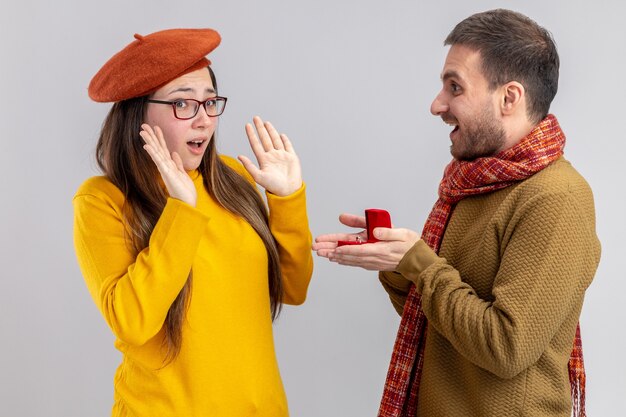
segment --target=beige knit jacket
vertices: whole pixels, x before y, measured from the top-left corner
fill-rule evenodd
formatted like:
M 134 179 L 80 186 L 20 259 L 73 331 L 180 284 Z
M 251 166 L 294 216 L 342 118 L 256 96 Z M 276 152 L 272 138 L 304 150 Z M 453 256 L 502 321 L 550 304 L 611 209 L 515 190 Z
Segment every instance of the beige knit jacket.
M 438 256 L 420 239 L 401 261 L 396 272 L 380 272 L 380 279 L 396 310 L 401 314 L 410 283 L 415 283 L 417 291 L 422 294 L 422 306 L 428 322 L 423 373 L 419 395 L 418 417 L 437 417 L 570 416 L 571 406 L 568 361 L 586 290 L 593 278 L 600 258 L 600 244 L 596 235 L 593 196 L 588 184 L 566 160 L 562 158 L 530 178 L 500 191 L 466 198 L 457 204 L 449 221 Z

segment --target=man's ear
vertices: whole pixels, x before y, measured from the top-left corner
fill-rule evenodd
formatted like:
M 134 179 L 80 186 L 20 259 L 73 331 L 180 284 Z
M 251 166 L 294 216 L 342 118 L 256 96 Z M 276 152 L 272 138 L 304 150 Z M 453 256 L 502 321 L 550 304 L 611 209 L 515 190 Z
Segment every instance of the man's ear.
M 510 115 L 520 110 L 526 112 L 525 93 L 524 85 L 516 81 L 512 81 L 505 84 L 501 87 L 502 100 L 501 101 L 500 109 L 503 115 Z

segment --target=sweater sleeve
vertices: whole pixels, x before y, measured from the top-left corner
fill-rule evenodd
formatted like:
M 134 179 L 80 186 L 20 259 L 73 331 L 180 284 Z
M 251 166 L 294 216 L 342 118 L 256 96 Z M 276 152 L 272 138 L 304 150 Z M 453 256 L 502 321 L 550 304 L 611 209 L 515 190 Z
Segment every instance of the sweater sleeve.
M 170 307 L 187 280 L 201 238 L 209 219 L 194 208 L 178 200 L 169 198 L 149 240 L 149 246 L 137 254 L 130 248 L 121 216 L 121 206 L 104 193 L 79 193 L 74 198 L 74 243 L 79 264 L 91 295 L 106 321 L 117 338 L 130 345 L 143 345 L 160 331 Z
M 308 287 L 313 269 L 313 262 L 311 249 L 312 239 L 307 216 L 306 205 L 305 184 L 299 190 L 289 196 L 281 197 L 266 192 L 270 215 L 269 222 L 271 231 L 277 242 L 279 252 L 284 291 L 284 297 L 283 301 L 287 304 L 299 305 L 305 301 Z
M 313 268 L 313 260 L 311 251 L 312 237 L 310 232 L 306 207 L 306 188 L 303 182 L 302 187 L 291 195 L 282 197 L 266 192 L 266 196 L 269 210 L 269 224 L 270 230 L 278 245 L 284 292 L 283 303 L 297 305 L 304 303 Z M 221 155 L 222 160 L 231 168 L 246 179 L 256 188 L 256 182 L 244 167 L 238 161 L 226 156 Z
M 399 272 L 416 283 L 416 290 L 422 294 L 422 308 L 431 325 L 470 361 L 502 378 L 512 378 L 537 361 L 572 310 L 579 307 L 586 289 L 592 280 L 599 258 L 599 243 L 595 234 L 595 220 L 591 201 L 591 210 L 588 200 L 567 191 L 548 194 L 538 194 L 516 212 L 510 234 L 501 245 L 501 260 L 492 291 L 493 301 L 480 299 L 473 289 L 463 281 L 460 273 L 420 241 L 405 255 L 398 268 Z
M 412 282 L 399 273 L 394 271 L 379 271 L 379 279 L 384 289 L 387 293 L 394 308 L 399 315 L 402 316 L 404 305 Z

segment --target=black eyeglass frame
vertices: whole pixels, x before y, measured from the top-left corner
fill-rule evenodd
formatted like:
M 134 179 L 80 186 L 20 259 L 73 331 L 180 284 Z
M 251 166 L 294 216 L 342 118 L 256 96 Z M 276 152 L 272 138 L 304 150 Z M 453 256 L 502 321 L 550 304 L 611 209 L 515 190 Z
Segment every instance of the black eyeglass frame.
M 147 101 L 151 103 L 162 104 L 166 104 L 171 105 L 174 113 L 175 118 L 182 120 L 188 120 L 194 118 L 198 113 L 200 107 L 204 107 L 205 111 L 209 117 L 217 117 L 223 114 L 226 106 L 227 101 L 227 97 L 215 96 L 216 97 L 211 97 L 204 101 L 201 101 L 193 99 L 181 99 L 173 101 L 169 101 L 149 99 Z M 198 103 L 195 113 L 189 117 L 179 117 L 176 110 L 176 104 L 181 101 L 193 101 Z M 213 115 L 209 115 L 207 107 L 207 103 L 211 101 L 220 101 L 224 103 L 219 114 Z

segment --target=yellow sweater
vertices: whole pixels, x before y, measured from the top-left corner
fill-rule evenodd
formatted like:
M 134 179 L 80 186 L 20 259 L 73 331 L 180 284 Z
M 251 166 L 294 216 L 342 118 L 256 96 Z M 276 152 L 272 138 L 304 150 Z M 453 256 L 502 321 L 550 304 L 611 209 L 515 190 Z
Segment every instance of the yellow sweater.
M 74 237 L 78 261 L 92 297 L 117 339 L 114 346 L 123 353 L 123 361 L 115 375 L 113 416 L 153 417 L 256 416 L 279 417 L 288 415 L 287 404 L 274 351 L 267 271 L 267 254 L 262 241 L 249 224 L 219 206 L 204 189 L 201 174 L 192 174 L 198 193 L 197 208 L 170 197 L 150 238 L 149 247 L 137 255 L 131 250 L 125 237 L 121 214 L 124 198 L 120 190 L 104 177 L 92 177 L 82 184 L 73 200 L 75 212 Z M 267 193 L 271 230 L 278 243 L 285 292 L 284 303 L 302 304 L 312 272 L 311 239 L 306 211 L 304 187 L 286 198 Z M 180 353 L 175 362 L 163 367 L 162 328 L 168 309 L 186 281 L 189 270 L 193 269 L 192 297 L 182 333 L 183 343 Z M 222 156 L 224 161 L 252 183 L 251 177 L 236 160 Z
M 467 198 L 458 203 L 447 226 L 438 257 L 421 239 L 401 260 L 397 272 L 380 273 L 380 278 L 396 309 L 401 312 L 411 280 L 422 295 L 422 307 L 428 321 L 424 363 L 419 395 L 418 417 L 465 417 L 469 416 L 570 417 L 571 406 L 568 361 L 586 289 L 593 279 L 600 258 L 600 245 L 596 235 L 593 197 L 588 185 L 566 160 L 560 159 L 525 181 L 496 192 Z

